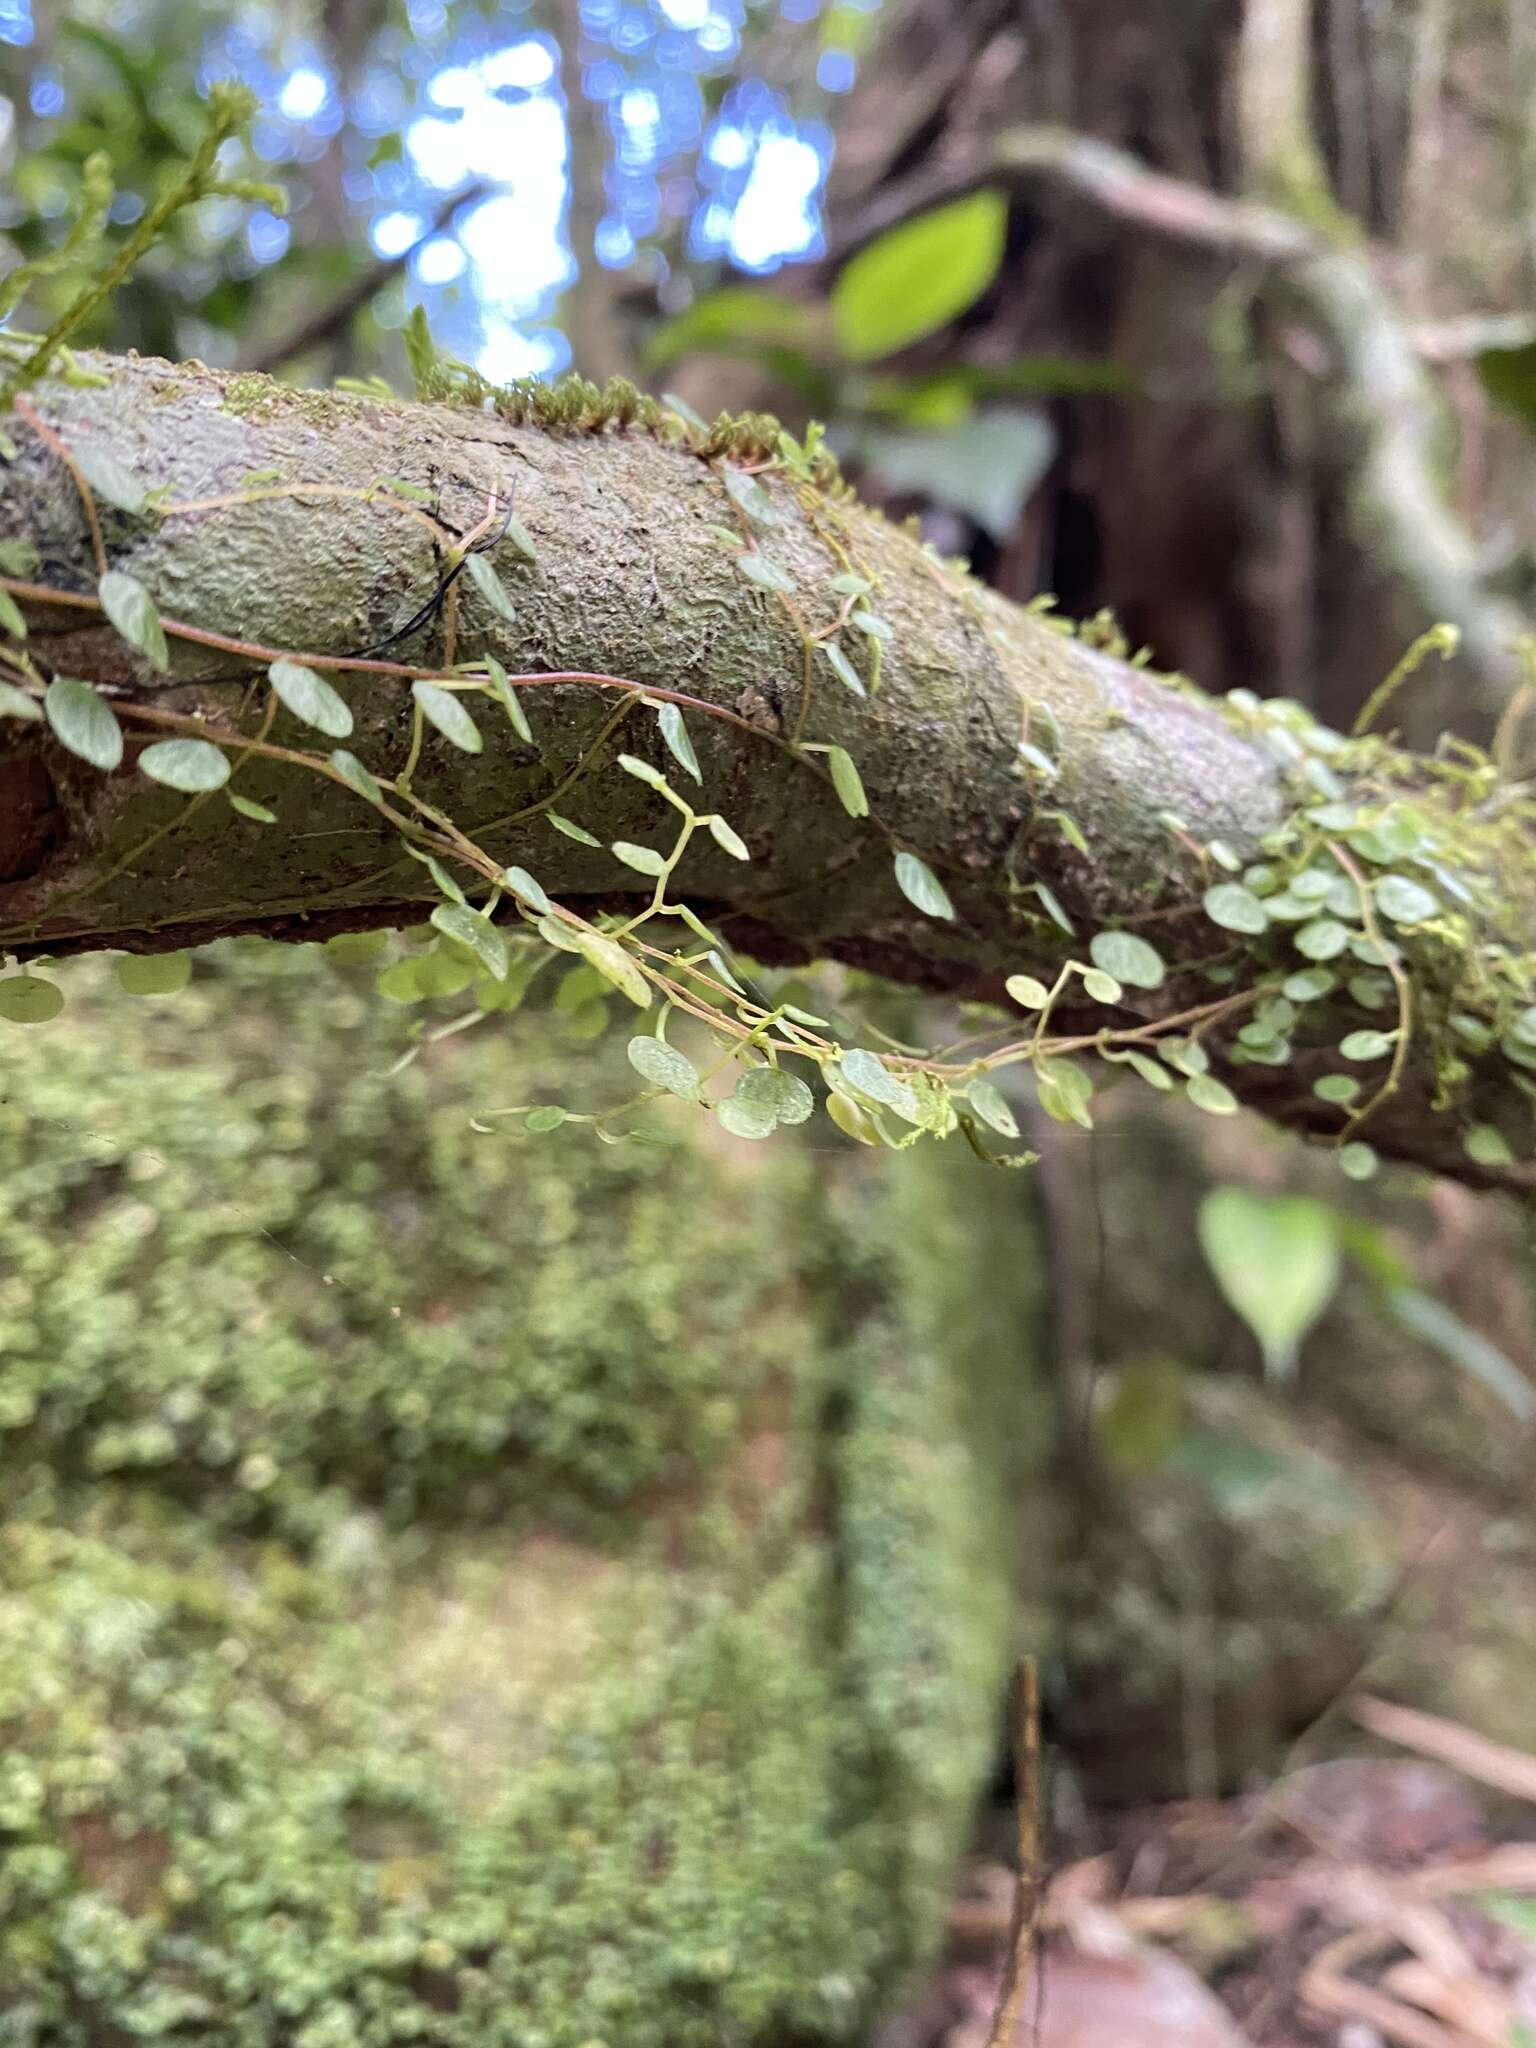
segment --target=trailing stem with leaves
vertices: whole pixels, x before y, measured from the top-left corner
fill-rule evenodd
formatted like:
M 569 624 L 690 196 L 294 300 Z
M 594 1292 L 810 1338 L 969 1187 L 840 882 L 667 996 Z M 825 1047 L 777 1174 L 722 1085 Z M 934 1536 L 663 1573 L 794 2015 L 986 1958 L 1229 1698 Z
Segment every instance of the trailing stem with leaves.
M 1382 1151 L 1492 1184 L 1529 1184 L 1536 1082 L 1536 902 L 1529 885 L 1533 807 L 1517 773 L 1458 743 L 1426 759 L 1237 690 L 1216 701 L 1126 649 L 1107 620 L 1072 630 L 1042 606 L 1014 607 L 852 498 L 814 430 L 800 443 L 763 415 L 706 422 L 621 383 L 494 386 L 436 350 L 419 322 L 409 335 L 418 403 L 374 389 L 312 394 L 190 365 L 60 354 L 67 334 L 8 341 L 11 449 L 0 469 L 0 827 L 0 1020 L 43 1023 L 65 999 L 49 957 L 118 946 L 129 989 L 174 987 L 186 947 L 231 931 L 301 939 L 406 927 L 401 945 L 376 935 L 384 999 L 451 1008 L 424 1036 L 502 1019 L 554 967 L 600 1024 L 609 998 L 633 1010 L 636 1094 L 586 1117 L 604 1137 L 635 1129 L 655 1099 L 676 1096 L 746 1138 L 826 1112 L 862 1143 L 900 1146 L 959 1128 L 984 1157 L 1022 1159 L 1004 1076 L 1027 1068 L 1047 1114 L 1087 1128 L 1096 1090 L 1119 1078 L 1227 1115 L 1244 1099 L 1333 1146 L 1346 1173 L 1368 1174 Z M 952 1042 L 895 1043 L 775 972 L 820 956 L 965 1002 Z M 548 1105 L 506 1105 L 497 1122 L 535 1133 L 567 1117 Z M 1444 633 L 1426 636 L 1371 709 L 1382 716 Z M 218 150 L 200 152 L 187 190 L 206 191 Z

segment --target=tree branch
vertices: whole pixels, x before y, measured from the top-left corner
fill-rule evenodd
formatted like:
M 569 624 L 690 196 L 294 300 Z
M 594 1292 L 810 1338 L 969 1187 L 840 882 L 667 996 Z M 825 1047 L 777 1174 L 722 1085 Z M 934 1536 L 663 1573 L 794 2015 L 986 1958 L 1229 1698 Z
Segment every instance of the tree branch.
M 94 357 L 106 388 L 43 387 L 38 413 L 89 476 L 108 459 L 161 497 L 156 512 L 104 522 L 112 568 L 138 578 L 163 612 L 173 672 L 159 675 L 105 621 L 76 481 L 44 437 L 18 422 L 16 459 L 0 468 L 0 530 L 36 553 L 32 575 L 0 580 L 26 609 L 36 672 L 87 677 L 109 694 L 130 740 L 122 769 L 106 776 L 54 743 L 43 725 L 0 713 L 0 947 L 24 958 L 110 946 L 144 950 L 244 931 L 291 937 L 421 919 L 434 885 L 402 847 L 400 818 L 471 884 L 511 863 L 584 915 L 641 908 L 653 891 L 610 847 L 658 845 L 673 814 L 645 783 L 614 769 L 619 749 L 678 773 L 640 691 L 683 708 L 705 794 L 748 843 L 749 863 L 700 833 L 678 878 L 689 904 L 744 951 L 767 961 L 835 957 L 915 985 L 996 1001 L 1017 972 L 1063 983 L 1052 1042 L 1089 1048 L 1106 1028 L 1148 1047 L 1181 1017 L 1241 1096 L 1295 1128 L 1376 1146 L 1486 1184 L 1536 1184 L 1532 1102 L 1498 1045 L 1535 997 L 1531 803 L 1480 767 L 1419 761 L 1371 741 L 1343 748 L 1293 709 L 1228 705 L 1073 639 L 973 583 L 872 512 L 784 473 L 772 432 L 751 423 L 711 444 L 670 417 L 629 429 L 623 393 L 562 431 L 537 430 L 473 406 L 404 406 L 222 378 L 199 367 Z M 1397 862 L 1436 899 L 1424 932 L 1396 927 L 1399 1035 L 1359 964 L 1392 904 L 1335 907 L 1360 944 L 1296 1025 L 1293 1056 L 1264 1065 L 1236 1040 L 1260 1000 L 1306 962 L 1293 919 L 1251 937 L 1206 913 L 1205 893 L 1249 862 L 1325 865 L 1336 894 L 1360 862 Z M 411 681 L 490 653 L 509 670 L 536 744 L 475 695 L 485 747 L 470 755 L 419 731 Z M 326 670 L 351 707 L 347 749 L 387 784 L 382 807 L 363 800 L 316 739 L 270 699 L 264 667 L 280 651 Z M 236 764 L 239 793 L 278 813 L 275 829 L 233 815 L 223 793 L 187 800 L 134 770 L 140 744 L 190 732 L 218 739 Z M 385 658 L 359 656 L 414 616 L 467 535 L 489 537 L 515 483 L 518 530 L 488 556 L 503 596 L 461 576 L 453 604 Z M 1092 994 L 1070 967 L 1106 929 L 1152 940 L 1169 969 L 1162 986 Z M 1316 1095 L 1314 1080 L 1353 1068 L 1337 1047 L 1352 1029 L 1383 1031 L 1395 1054 L 1372 1071 L 1361 1111 Z M 899 883 L 897 852 L 927 861 L 954 902 L 952 919 L 918 906 Z M 845 747 L 861 774 L 870 816 L 852 816 L 831 790 L 825 748 Z M 888 629 L 877 682 L 870 639 L 849 625 L 850 563 Z M 756 576 L 770 563 L 769 590 L 738 567 L 747 501 Z M 868 695 L 853 695 L 824 651 L 836 641 Z M 598 843 L 582 844 L 550 824 L 551 805 Z M 1308 816 L 1320 789 L 1357 810 Z M 1368 835 L 1378 817 L 1397 836 L 1385 853 Z

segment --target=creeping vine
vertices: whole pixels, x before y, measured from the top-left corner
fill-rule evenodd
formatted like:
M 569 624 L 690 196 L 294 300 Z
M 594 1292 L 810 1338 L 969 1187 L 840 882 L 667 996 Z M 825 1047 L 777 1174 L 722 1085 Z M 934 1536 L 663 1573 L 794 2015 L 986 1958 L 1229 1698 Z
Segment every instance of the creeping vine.
M 418 487 L 381 477 L 365 488 L 252 475 L 239 490 L 177 501 L 114 466 L 86 461 L 23 391 L 50 369 L 76 375 L 66 339 L 125 274 L 121 253 L 21 359 L 0 395 L 73 480 L 96 569 L 94 591 L 44 581 L 24 538 L 0 550 L 0 718 L 45 725 L 57 743 L 102 774 L 125 764 L 190 802 L 68 899 L 72 905 L 220 795 L 247 826 L 274 827 L 278 816 L 236 786 L 242 768 L 258 760 L 341 787 L 399 836 L 396 860 L 330 899 L 341 905 L 407 861 L 421 866 L 433 893 L 427 917 L 378 973 L 381 994 L 406 1005 L 464 995 L 470 1006 L 409 1049 L 514 1009 L 556 954 L 571 955 L 583 989 L 615 992 L 646 1017 L 628 1052 L 643 1087 L 623 1102 L 590 1114 L 520 1104 L 477 1119 L 530 1133 L 583 1121 L 605 1139 L 636 1128 L 636 1114 L 666 1095 L 700 1106 L 735 1136 L 760 1138 L 812 1115 L 819 1079 L 828 1116 L 859 1142 L 897 1147 L 959 1129 L 982 1158 L 1022 1164 L 1016 1109 L 997 1077 L 1027 1067 L 1048 1116 L 1091 1128 L 1097 1059 L 1217 1116 L 1238 1108 L 1228 1078 L 1243 1065 L 1294 1066 L 1311 1077 L 1313 1125 L 1357 1176 L 1374 1171 L 1371 1124 L 1403 1086 L 1412 1048 L 1433 1067 L 1438 1108 L 1456 1115 L 1468 1156 L 1490 1168 L 1512 1160 L 1511 1135 L 1463 1108 L 1479 1060 L 1500 1056 L 1520 1092 L 1535 1100 L 1536 970 L 1528 953 L 1485 937 L 1509 863 L 1525 857 L 1533 806 L 1487 757 L 1453 744 L 1412 770 L 1369 726 L 1424 657 L 1454 644 L 1445 628 L 1423 637 L 1371 699 L 1355 737 L 1331 734 L 1299 707 L 1230 693 L 1225 714 L 1284 766 L 1295 807 L 1250 858 L 1164 814 L 1170 845 L 1201 877 L 1197 930 L 1188 907 L 1152 907 L 1081 939 L 1067 910 L 1026 858 L 1030 834 L 1047 830 L 1087 857 L 1090 839 L 1056 791 L 1063 738 L 1049 707 L 1020 694 L 1017 733 L 1003 736 L 1028 799 L 1016 881 L 1054 956 L 1048 976 L 1007 975 L 1014 1024 L 970 1018 L 950 1045 L 924 1050 L 824 1015 L 766 984 L 686 898 L 678 873 L 701 834 L 734 861 L 753 858 L 740 822 L 707 805 L 688 718 L 719 720 L 787 759 L 888 852 L 894 885 L 920 914 L 944 923 L 957 915 L 943 876 L 873 804 L 847 747 L 810 737 L 825 684 L 874 700 L 895 629 L 878 608 L 879 578 L 860 557 L 847 488 L 815 427 L 800 442 L 764 414 L 706 424 L 679 402 L 578 379 L 497 387 L 435 348 L 418 313 L 405 334 L 418 395 L 561 433 L 645 432 L 698 458 L 719 491 L 725 518 L 709 530 L 741 580 L 784 611 L 801 651 L 800 693 L 788 725 L 630 676 L 580 669 L 509 672 L 489 653 L 458 661 L 458 596 L 469 586 L 493 616 L 515 619 L 514 578 L 539 560 L 510 488 L 497 489 L 468 531 L 453 531 Z M 401 624 L 367 646 L 337 653 L 275 646 L 163 615 L 149 589 L 112 559 L 97 500 L 162 523 L 276 501 L 349 501 L 426 531 L 437 563 L 430 589 Z M 610 841 L 606 854 L 651 885 L 637 908 L 586 917 L 489 851 L 490 835 L 535 820 L 593 849 L 601 842 L 563 809 L 587 779 L 612 768 L 646 785 L 672 820 L 665 844 Z M 477 712 L 505 716 L 520 746 L 541 752 L 529 712 L 540 690 L 569 686 L 616 700 L 533 801 L 467 828 L 415 786 L 428 730 L 466 755 L 485 746 Z M 222 716 L 192 715 L 55 669 L 29 640 L 26 605 L 100 614 L 150 668 L 169 674 L 172 642 L 209 649 L 246 673 L 245 702 Z M 410 733 L 394 767 L 352 753 L 353 711 L 329 679 L 346 673 L 389 678 L 409 689 Z M 819 592 L 830 615 L 817 625 L 771 542 L 786 516 L 805 521 L 837 567 Z M 208 141 L 153 216 L 157 234 L 178 205 L 244 185 L 215 175 L 216 158 L 241 119 L 236 95 L 216 105 Z M 0 977 L 0 1020 L 44 1023 L 64 1000 L 58 982 L 29 968 Z M 921 564 L 1000 643 L 1007 629 L 959 568 L 922 549 Z M 1073 627 L 1031 607 L 1053 629 L 1143 666 L 1106 615 Z M 624 728 L 650 717 L 671 769 L 619 748 Z M 280 707 L 327 745 L 280 744 L 270 736 Z M 441 659 L 415 663 L 392 652 L 433 625 Z M 680 1017 L 702 1033 L 702 1064 L 668 1037 Z M 36 927 L 0 929 L 0 947 L 36 943 Z M 1148 935 L 1170 924 L 1173 958 Z

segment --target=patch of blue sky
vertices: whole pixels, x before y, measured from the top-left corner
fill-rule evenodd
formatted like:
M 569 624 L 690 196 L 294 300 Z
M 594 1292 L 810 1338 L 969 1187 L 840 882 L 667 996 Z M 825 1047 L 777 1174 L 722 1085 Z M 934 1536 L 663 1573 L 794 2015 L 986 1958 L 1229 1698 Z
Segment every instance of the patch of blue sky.
M 266 9 L 243 9 L 208 39 L 200 77 L 241 76 L 264 102 L 252 141 L 264 161 L 314 163 L 345 122 L 352 128 L 340 176 L 344 197 L 368 219 L 371 245 L 382 258 L 411 254 L 407 296 L 422 300 L 444 343 L 494 377 L 550 373 L 569 353 L 553 321 L 577 271 L 567 234 L 569 136 L 558 42 L 532 25 L 530 0 L 504 0 L 492 15 L 435 0 L 406 0 L 405 19 L 381 30 L 348 103 L 317 45 L 280 35 Z M 579 0 L 580 44 L 570 55 L 585 97 L 601 110 L 611 153 L 605 171 L 607 206 L 595 232 L 597 261 L 653 278 L 665 274 L 656 239 L 684 228 L 688 256 L 761 274 L 822 252 L 821 204 L 833 149 L 830 130 L 757 77 L 737 78 L 712 112 L 704 88 L 740 59 L 746 0 Z M 244 224 L 245 255 L 256 267 L 279 260 L 302 221 L 302 204 L 290 225 L 261 210 Z M 811 101 L 848 90 L 855 59 L 830 43 L 820 51 Z M 473 183 L 487 187 L 479 203 L 461 210 L 452 231 L 421 241 L 452 191 Z M 0 43 L 31 40 L 34 0 L 0 0 Z M 67 111 L 58 76 L 40 68 L 30 85 L 34 112 L 49 119 Z M 778 0 L 781 19 L 805 24 L 828 12 L 827 0 Z M 839 0 L 864 10 L 881 0 Z

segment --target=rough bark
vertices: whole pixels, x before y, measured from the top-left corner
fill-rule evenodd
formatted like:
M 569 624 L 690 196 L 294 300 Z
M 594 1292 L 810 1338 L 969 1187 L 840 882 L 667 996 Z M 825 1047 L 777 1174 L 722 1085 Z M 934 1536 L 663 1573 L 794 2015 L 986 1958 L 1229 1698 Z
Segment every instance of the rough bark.
M 1275 961 L 1206 921 L 1200 896 L 1220 875 L 1198 852 L 1214 840 L 1247 859 L 1306 795 L 1263 720 L 1063 636 L 928 556 L 910 536 L 849 501 L 801 502 L 779 475 L 762 479 L 779 515 L 759 544 L 795 581 L 786 601 L 744 582 L 719 529 L 738 524 L 717 463 L 641 430 L 544 433 L 475 409 L 384 404 L 148 361 L 95 358 L 103 388 L 48 387 L 38 401 L 57 438 L 83 455 L 108 455 L 169 497 L 160 517 L 105 514 L 107 555 L 151 591 L 171 631 L 174 675 L 157 677 L 111 630 L 96 607 L 91 543 L 75 481 L 41 436 L 15 420 L 16 458 L 0 469 L 0 533 L 31 541 L 40 566 L 8 586 L 30 610 L 34 654 L 114 690 L 134 741 L 163 737 L 169 711 L 233 736 L 265 665 L 188 637 L 219 635 L 311 657 L 344 687 L 357 722 L 349 747 L 379 775 L 397 773 L 409 748 L 409 673 L 349 655 L 394 634 L 436 586 L 442 553 L 414 507 L 323 494 L 397 478 L 432 492 L 440 519 L 465 533 L 509 487 L 539 556 L 529 567 L 504 543 L 494 560 L 517 613 L 512 626 L 464 588 L 457 656 L 491 651 L 519 676 L 538 751 L 489 716 L 478 757 L 429 739 L 416 786 L 501 861 L 526 866 L 551 894 L 587 912 L 649 895 L 650 882 L 552 830 L 543 814 L 498 823 L 549 798 L 602 840 L 658 841 L 659 799 L 610 763 L 620 747 L 665 760 L 645 712 L 593 747 L 625 683 L 684 695 L 709 802 L 746 836 L 752 862 L 691 851 L 679 881 L 695 908 L 759 958 L 840 958 L 913 984 L 991 1000 L 1010 972 L 1051 970 L 1105 926 L 1133 923 L 1179 971 L 1116 1011 L 1068 1000 L 1053 1031 L 1132 1026 L 1212 999 L 1199 968 L 1221 953 L 1250 982 Z M 188 803 L 125 767 L 107 778 L 55 747 L 39 724 L 0 724 L 0 946 L 22 958 L 115 946 L 146 950 L 245 930 L 291 937 L 421 917 L 431 884 L 386 820 L 341 785 L 267 759 L 244 758 L 238 787 L 279 812 L 279 830 L 245 824 L 218 799 Z M 1444 1074 L 1431 1027 L 1451 1007 L 1477 1006 L 1456 961 L 1414 958 L 1419 1029 L 1398 1086 L 1362 1133 L 1380 1148 L 1480 1181 L 1530 1184 L 1531 1106 L 1497 1053 L 1472 1064 L 1448 1113 L 1429 1108 Z M 857 700 L 816 656 L 813 701 L 804 703 L 805 638 L 837 616 L 835 539 L 858 558 L 894 631 L 877 695 Z M 1294 1126 L 1337 1136 L 1342 1116 L 1310 1091 L 1337 1055 L 1322 1044 L 1282 1066 L 1239 1065 L 1228 1076 L 1246 1099 Z M 1473 918 L 1477 959 L 1522 960 L 1536 916 L 1512 864 L 1506 825 L 1495 911 L 1486 853 L 1467 856 L 1484 907 Z M 848 747 L 869 793 L 871 820 L 848 818 L 793 737 Z M 893 880 L 892 844 L 915 851 L 944 877 L 958 915 L 946 923 L 913 909 Z M 1021 727 L 1053 721 L 1059 776 L 1044 783 L 1018 755 Z M 1469 1122 L 1497 1124 L 1520 1164 L 1477 1166 L 1461 1149 Z M 1373 765 L 1372 799 L 1396 780 L 1442 806 L 1427 768 L 1401 757 Z M 388 652 L 420 672 L 445 659 L 435 623 Z M 1059 896 L 1078 929 L 1067 940 L 1041 909 L 1039 881 Z M 242 500 L 244 478 L 274 470 L 285 495 Z M 1344 1007 L 1331 1033 L 1383 1021 Z M 272 738 L 314 744 L 282 715 Z M 1088 843 L 1082 854 L 1055 820 L 1064 811 Z

